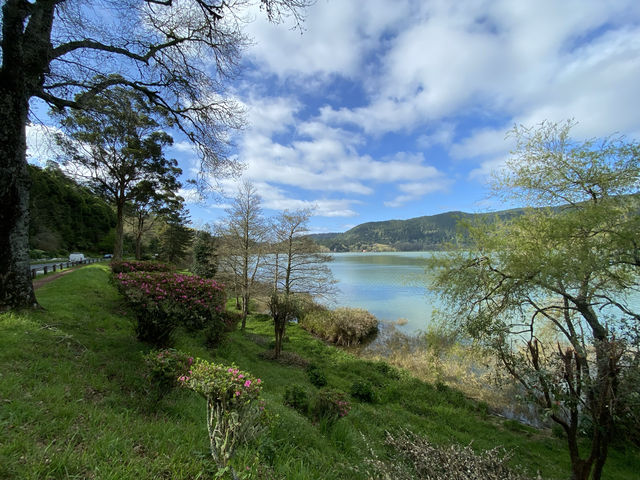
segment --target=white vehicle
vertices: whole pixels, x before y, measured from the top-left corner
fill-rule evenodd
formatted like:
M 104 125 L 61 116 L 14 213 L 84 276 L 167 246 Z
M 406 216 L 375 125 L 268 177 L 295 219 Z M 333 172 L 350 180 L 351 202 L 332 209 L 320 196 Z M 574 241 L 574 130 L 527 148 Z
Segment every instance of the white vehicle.
M 77 262 L 84 261 L 85 259 L 85 257 L 83 253 L 74 252 L 76 253 L 71 253 L 69 256 L 69 261 L 73 262 Z

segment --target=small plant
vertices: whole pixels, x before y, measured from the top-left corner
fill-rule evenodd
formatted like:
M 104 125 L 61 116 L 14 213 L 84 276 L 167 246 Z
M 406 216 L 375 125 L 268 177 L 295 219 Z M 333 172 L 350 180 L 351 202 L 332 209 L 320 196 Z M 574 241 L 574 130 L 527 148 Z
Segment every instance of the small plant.
M 170 348 L 171 349 L 155 350 L 150 352 L 142 357 L 149 370 L 148 377 L 151 387 L 151 391 L 155 401 L 157 402 L 179 385 L 178 378 L 182 376 L 188 375 L 194 359 L 186 353 Z
M 388 378 L 396 380 L 400 378 L 400 374 L 397 369 L 393 367 L 387 363 L 383 361 L 379 361 L 374 363 L 374 367 L 376 371 Z
M 307 365 L 306 372 L 308 377 L 311 384 L 317 387 L 323 387 L 327 385 L 327 379 L 325 374 L 320 368 L 313 364 Z
M 352 384 L 350 392 L 353 397 L 361 401 L 371 403 L 375 401 L 376 396 L 373 387 L 370 382 L 364 381 L 357 381 Z
M 215 348 L 219 346 L 223 341 L 225 337 L 226 331 L 226 326 L 222 320 L 216 318 L 210 322 L 204 330 L 205 336 L 205 343 L 207 347 L 211 348 Z
M 349 412 L 351 407 L 344 393 L 334 390 L 329 389 L 319 390 L 313 402 L 312 411 L 313 415 L 316 420 L 324 419 L 330 422 L 346 416 Z
M 287 387 L 285 391 L 284 398 L 284 404 L 296 410 L 300 413 L 304 415 L 308 413 L 310 403 L 308 394 L 302 385 L 294 384 Z
M 261 415 L 264 408 L 259 401 L 261 390 L 261 380 L 245 372 L 240 371 L 235 365 L 227 366 L 198 359 L 191 369 L 191 374 L 179 377 L 179 381 L 186 387 L 202 395 L 207 400 L 206 420 L 210 443 L 211 455 L 221 471 L 230 470 L 234 479 L 236 476 L 229 462 L 238 443 L 249 440 L 257 436 L 264 429 L 264 424 L 260 420 Z

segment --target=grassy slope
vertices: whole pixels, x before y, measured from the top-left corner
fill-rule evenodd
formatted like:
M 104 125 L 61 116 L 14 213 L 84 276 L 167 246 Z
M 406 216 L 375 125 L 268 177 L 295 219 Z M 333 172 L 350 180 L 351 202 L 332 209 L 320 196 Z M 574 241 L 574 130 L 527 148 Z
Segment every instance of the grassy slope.
M 92 265 L 60 278 L 37 291 L 44 311 L 0 315 L 0 478 L 98 478 L 102 479 L 207 478 L 212 474 L 204 418 L 204 401 L 187 391 L 175 391 L 155 407 L 146 399 L 141 357 L 148 347 L 135 341 L 132 323 L 109 282 L 106 266 Z M 499 445 L 514 451 L 513 463 L 524 466 L 531 474 L 539 469 L 546 478 L 568 478 L 568 464 L 565 443 L 542 432 L 485 416 L 459 393 L 448 389 L 437 389 L 403 374 L 396 380 L 382 377 L 371 362 L 366 362 L 318 342 L 296 326 L 290 326 L 285 350 L 296 352 L 325 369 L 330 385 L 346 392 L 355 380 L 364 378 L 378 385 L 379 403 L 371 405 L 354 402 L 352 412 L 333 426 L 315 425 L 281 403 L 285 387 L 295 382 L 313 390 L 302 368 L 261 360 L 258 354 L 268 348 L 256 339 L 271 337 L 273 328 L 269 322 L 250 318 L 247 336 L 235 331 L 228 342 L 214 353 L 202 348 L 202 339 L 180 334 L 176 347 L 200 357 L 235 364 L 262 378 L 267 408 L 278 416 L 261 442 L 238 451 L 241 464 L 257 452 L 285 478 L 366 478 L 349 468 L 361 466 L 371 448 L 384 457 L 384 431 L 407 427 L 439 443 L 473 443 L 474 448 L 487 449 Z M 605 479 L 632 478 L 640 468 L 640 454 L 634 450 L 625 451 L 614 449 L 605 470 Z

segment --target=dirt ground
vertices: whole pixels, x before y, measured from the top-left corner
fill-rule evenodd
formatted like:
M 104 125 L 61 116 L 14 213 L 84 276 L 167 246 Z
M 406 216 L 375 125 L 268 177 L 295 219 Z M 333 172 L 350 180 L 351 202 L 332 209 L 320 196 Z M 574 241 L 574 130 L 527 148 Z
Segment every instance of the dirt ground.
M 82 267 L 73 267 L 68 269 L 54 273 L 49 273 L 45 275 L 41 275 L 36 277 L 33 281 L 33 284 L 35 291 L 43 285 L 48 283 L 79 268 Z

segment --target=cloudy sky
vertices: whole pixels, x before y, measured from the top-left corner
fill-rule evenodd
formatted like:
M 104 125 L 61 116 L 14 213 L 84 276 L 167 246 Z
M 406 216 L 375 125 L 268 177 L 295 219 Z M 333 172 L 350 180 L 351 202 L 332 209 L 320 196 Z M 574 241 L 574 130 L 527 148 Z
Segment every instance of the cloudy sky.
M 247 110 L 249 125 L 236 140 L 236 154 L 247 166 L 243 176 L 258 186 L 267 215 L 285 208 L 314 207 L 313 231 L 343 231 L 366 221 L 402 219 L 454 210 L 476 212 L 502 208 L 486 196 L 487 175 L 507 157 L 512 146 L 505 134 L 515 123 L 530 126 L 545 120 L 562 121 L 572 117 L 579 122 L 573 133 L 580 138 L 603 136 L 617 132 L 640 140 L 640 2 L 620 0 L 414 0 L 320 0 L 308 10 L 304 34 L 285 25 L 271 25 L 260 15 L 246 28 L 254 43 L 245 53 L 245 70 L 232 89 Z M 210 223 L 224 215 L 224 197 L 188 205 L 195 224 Z M 187 171 L 193 166 L 194 157 L 179 143 L 172 153 Z M 236 188 L 231 181 L 224 181 L 224 190 L 232 196 Z

